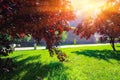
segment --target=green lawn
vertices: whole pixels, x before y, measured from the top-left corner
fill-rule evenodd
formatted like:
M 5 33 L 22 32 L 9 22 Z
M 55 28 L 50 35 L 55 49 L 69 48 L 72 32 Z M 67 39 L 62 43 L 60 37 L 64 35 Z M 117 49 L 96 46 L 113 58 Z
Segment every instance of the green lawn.
M 0 75 L 0 80 L 2 79 L 3 80 L 120 80 L 120 51 L 116 52 L 113 52 L 111 46 L 107 45 L 103 46 L 91 46 L 76 48 L 70 48 L 62 49 L 68 56 L 68 61 L 61 63 L 63 62 L 59 62 L 59 60 L 55 57 L 57 56 L 51 57 L 50 58 L 48 51 L 46 50 L 38 50 L 20 51 L 16 51 L 13 53 L 11 53 L 9 57 L 13 59 L 13 61 L 17 64 L 17 68 L 13 71 L 15 72 L 7 73 L 2 74 L 4 75 Z M 120 45 L 116 45 L 117 50 L 120 50 Z

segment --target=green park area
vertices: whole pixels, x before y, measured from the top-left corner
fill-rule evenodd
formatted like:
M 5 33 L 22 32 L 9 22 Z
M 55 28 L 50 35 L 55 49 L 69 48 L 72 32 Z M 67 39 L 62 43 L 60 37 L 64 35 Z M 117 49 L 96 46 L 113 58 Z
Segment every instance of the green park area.
M 120 0 L 0 0 L 0 80 L 120 80 Z
M 120 44 L 117 44 L 116 46 L 117 52 L 114 52 L 111 47 L 110 45 L 94 46 L 79 47 L 75 48 L 62 48 L 62 51 L 66 53 L 67 54 L 67 58 L 66 61 L 62 62 L 58 62 L 60 61 L 55 57 L 57 56 L 50 57 L 50 56 L 47 50 L 36 50 L 16 51 L 10 54 L 8 57 L 12 59 L 17 66 L 15 67 L 14 72 L 9 73 L 5 73 L 1 75 L 0 74 L 0 79 L 5 80 L 119 80 L 120 78 Z M 5 58 L 7 57 L 2 57 Z

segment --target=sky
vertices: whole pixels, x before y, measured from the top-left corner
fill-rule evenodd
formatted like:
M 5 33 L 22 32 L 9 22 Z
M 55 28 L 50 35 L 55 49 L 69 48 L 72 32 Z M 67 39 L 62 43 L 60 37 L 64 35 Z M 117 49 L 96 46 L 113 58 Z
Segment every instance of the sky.
M 99 13 L 100 8 L 105 5 L 106 0 L 71 0 L 72 5 L 75 11 L 78 11 L 77 14 L 81 14 L 79 13 L 86 14 L 90 14 L 90 16 L 92 12 L 92 14 L 95 13 Z
M 94 15 L 99 14 L 102 7 L 103 6 L 105 5 L 106 0 L 71 0 L 72 5 L 75 11 L 75 13 L 77 17 L 75 20 L 70 22 L 71 25 L 73 26 L 77 26 L 77 24 L 81 22 L 81 19 L 87 16 L 96 16 Z

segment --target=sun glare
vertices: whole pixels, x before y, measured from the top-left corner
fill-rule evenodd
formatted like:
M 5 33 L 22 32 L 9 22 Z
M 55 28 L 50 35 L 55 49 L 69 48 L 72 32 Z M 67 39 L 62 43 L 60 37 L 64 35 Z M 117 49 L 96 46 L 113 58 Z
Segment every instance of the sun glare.
M 71 2 L 75 11 L 76 11 L 76 15 L 80 15 L 83 14 L 89 16 L 95 16 L 96 14 L 100 13 L 100 12 L 102 8 L 105 4 L 106 1 L 104 0 L 71 0 Z

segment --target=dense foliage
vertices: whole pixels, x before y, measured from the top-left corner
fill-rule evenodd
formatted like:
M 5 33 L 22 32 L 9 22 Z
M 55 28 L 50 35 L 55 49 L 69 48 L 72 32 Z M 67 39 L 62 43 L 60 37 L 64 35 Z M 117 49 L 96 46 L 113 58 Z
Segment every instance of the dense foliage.
M 71 4 L 69 0 L 54 0 L 54 3 L 53 0 L 17 0 L 0 0 L 0 25 L 1 31 L 0 29 L 0 34 L 7 34 L 11 36 L 12 38 L 16 38 L 16 37 L 20 38 L 24 38 L 25 35 L 32 35 L 32 36 L 35 40 L 39 42 L 42 39 L 44 39 L 46 43 L 46 47 L 50 52 L 51 57 L 52 55 L 52 53 L 55 47 L 55 45 L 57 46 L 61 41 L 62 32 L 64 31 L 68 31 L 70 28 L 68 22 L 70 20 L 74 19 L 74 15 L 72 9 L 73 11 Z
M 8 54 L 8 53 L 12 52 L 12 48 L 10 47 L 10 43 L 11 44 L 13 40 L 12 37 L 17 38 L 17 35 L 16 34 L 18 33 L 15 33 L 14 27 L 15 29 L 14 24 L 14 20 L 16 13 L 17 15 L 17 9 L 18 11 L 17 6 L 12 0 L 7 1 L 9 0 L 0 0 L 0 55 L 3 54 L 1 55 L 7 56 Z M 13 34 L 16 35 L 16 36 L 9 36 Z
M 114 51 L 116 50 L 114 46 L 115 40 L 115 38 L 120 38 L 120 2 L 119 0 L 115 0 L 113 1 L 108 1 L 101 11 L 100 14 L 95 15 L 97 16 L 91 17 L 91 16 L 84 19 L 82 23 L 79 24 L 77 28 L 76 28 L 74 32 L 82 38 L 85 37 L 83 38 L 89 39 L 91 35 L 95 35 L 93 34 L 97 33 L 103 36 L 108 37 L 109 40 Z

